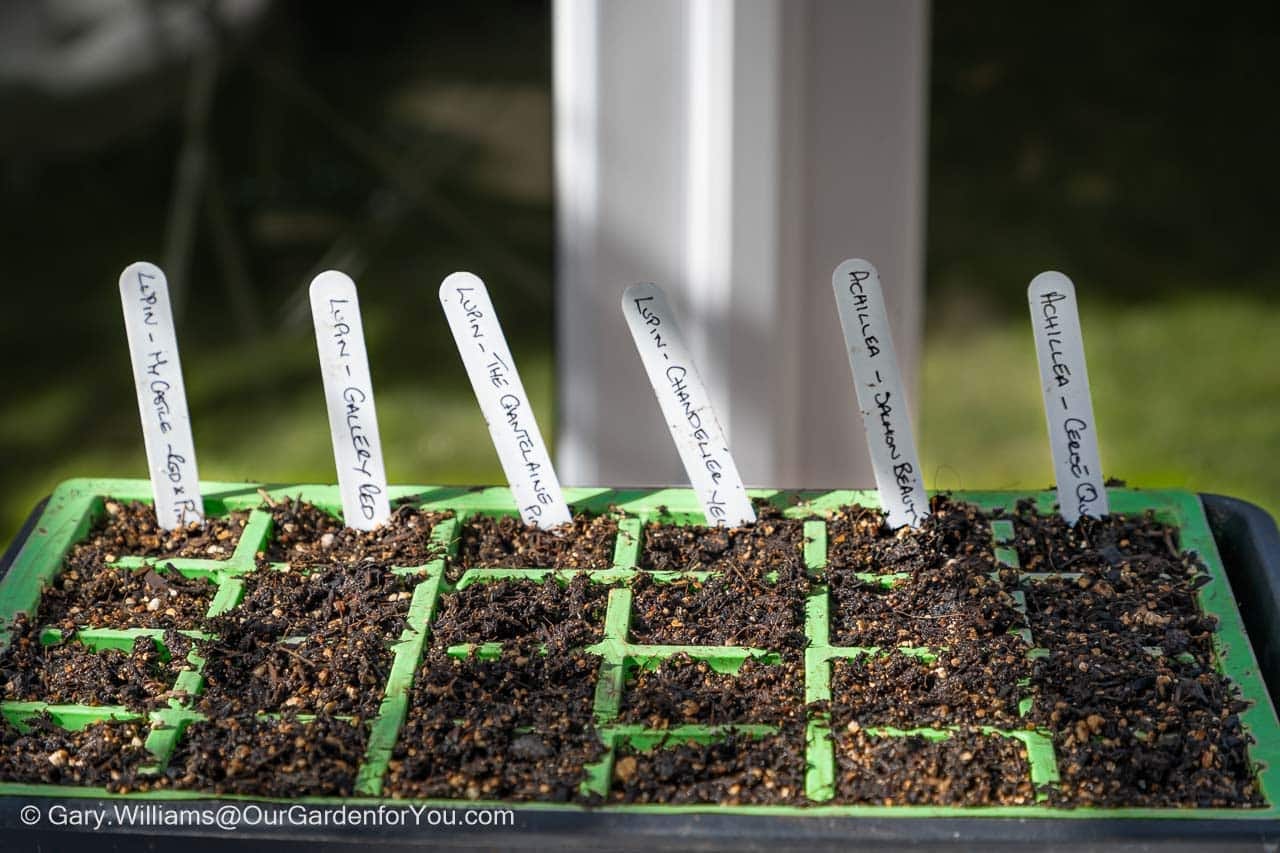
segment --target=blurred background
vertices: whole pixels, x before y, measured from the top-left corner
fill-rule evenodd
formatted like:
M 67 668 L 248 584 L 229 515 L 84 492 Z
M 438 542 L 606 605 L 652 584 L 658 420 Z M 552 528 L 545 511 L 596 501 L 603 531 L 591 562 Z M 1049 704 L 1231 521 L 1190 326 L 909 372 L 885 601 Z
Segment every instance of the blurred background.
M 548 3 L 388 4 L 375 14 L 352 15 L 348 5 L 289 0 L 158 4 L 113 0 L 13 1 L 0 6 L 0 255 L 6 264 L 0 452 L 0 541 L 8 541 L 36 501 L 64 477 L 146 475 L 117 288 L 118 271 L 135 259 L 155 260 L 170 275 L 202 479 L 331 482 L 334 477 L 306 291 L 311 276 L 331 266 L 350 272 L 359 284 L 389 478 L 396 483 L 500 483 L 501 471 L 436 300 L 438 281 L 457 268 L 485 274 L 544 432 L 557 433 L 552 7 Z M 1277 10 L 1167 1 L 1158 8 L 1090 1 L 1063 9 L 989 0 L 935 4 L 929 13 L 923 213 L 923 300 L 916 403 L 920 447 L 930 488 L 1044 488 L 1052 479 L 1024 288 L 1035 273 L 1055 267 L 1073 276 L 1079 290 L 1105 473 L 1142 486 L 1174 486 L 1233 494 L 1280 512 L 1275 459 L 1280 449 L 1280 174 L 1273 151 L 1280 117 L 1269 107 L 1280 68 Z M 829 279 L 784 284 L 817 288 L 829 299 Z

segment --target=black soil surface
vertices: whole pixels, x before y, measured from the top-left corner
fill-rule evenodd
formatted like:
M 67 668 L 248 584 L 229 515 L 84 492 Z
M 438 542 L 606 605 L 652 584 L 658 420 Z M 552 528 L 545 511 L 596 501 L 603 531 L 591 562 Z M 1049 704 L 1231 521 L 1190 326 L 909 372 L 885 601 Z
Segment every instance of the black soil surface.
M 1203 567 L 1191 555 L 1178 552 L 1174 532 L 1147 517 L 1083 519 L 1073 530 L 1058 518 L 1037 516 L 1026 503 L 1019 505 L 1016 526 L 1024 564 L 1040 571 L 1080 571 L 1079 578 L 1049 578 L 1024 584 L 1034 644 L 1049 649 L 1048 656 L 1035 661 L 1033 683 L 1036 698 L 1030 718 L 1053 732 L 1062 783 L 1050 792 L 1051 801 L 1061 805 L 1241 807 L 1262 804 L 1247 756 L 1248 739 L 1238 718 L 1245 705 L 1234 686 L 1214 668 L 1213 636 L 1215 621 L 1199 612 L 1194 591 L 1209 580 Z
M 369 561 L 355 565 L 317 567 L 304 571 L 294 570 L 262 569 L 244 576 L 244 596 L 239 606 L 208 622 L 210 629 L 227 634 L 239 628 L 268 630 L 282 636 L 311 635 L 328 630 L 374 632 L 394 642 L 403 628 L 414 588 L 421 576 L 394 573 L 389 567 Z
M 149 729 L 145 721 L 99 722 L 75 732 L 58 727 L 47 714 L 31 718 L 29 730 L 24 734 L 6 718 L 0 717 L 0 782 L 106 787 L 112 790 L 145 790 L 152 786 L 149 781 L 137 777 L 138 768 L 154 763 L 154 757 L 144 746 Z
M 602 570 L 612 567 L 618 529 L 616 520 L 611 517 L 579 514 L 567 525 L 549 531 L 525 525 L 519 518 L 478 516 L 468 519 L 462 528 L 461 539 L 456 557 L 448 566 L 448 579 L 455 582 L 467 568 L 542 568 L 576 570 Z
M 1247 758 L 1248 737 L 1242 731 L 1238 714 L 1245 706 L 1230 683 L 1217 672 L 1167 656 L 1153 656 L 1136 643 L 1093 638 L 1059 645 L 1036 664 L 1035 679 L 1038 695 L 1030 718 L 1053 731 L 1062 786 L 1050 792 L 1053 802 L 1066 805 L 1219 806 L 1252 806 L 1262 804 Z
M 633 642 L 649 644 L 734 645 L 779 651 L 789 660 L 798 660 L 807 642 L 804 633 L 804 605 L 811 586 L 803 561 L 803 522 L 784 518 L 776 507 L 758 502 L 756 524 L 731 529 L 696 526 L 646 525 L 640 567 L 657 571 L 710 571 L 718 573 L 705 580 L 682 579 L 669 583 L 656 581 L 642 573 L 632 581 L 633 597 L 630 634 Z
M 940 494 L 931 499 L 931 513 L 918 529 L 902 528 L 895 532 L 889 529 L 879 511 L 856 505 L 841 507 L 828 521 L 828 570 L 840 574 L 852 572 L 875 574 L 908 573 L 931 568 L 947 558 L 989 554 L 992 549 L 989 522 L 983 513 L 972 505 L 954 501 Z
M 245 577 L 245 597 L 238 607 L 207 622 L 216 639 L 199 644 L 206 661 L 200 708 L 215 715 L 289 710 L 300 713 L 372 715 L 377 709 L 393 659 L 392 647 L 404 630 L 413 588 L 421 578 L 393 573 L 390 569 L 371 562 L 352 566 L 317 568 L 309 571 L 262 569 Z
M 804 673 L 799 663 L 767 664 L 754 659 L 746 660 L 736 674 L 718 673 L 706 662 L 679 653 L 652 669 L 636 668 L 627 679 L 619 721 L 627 723 L 641 723 L 650 728 L 661 729 L 688 724 L 718 725 L 736 723 L 782 724 L 803 722 Z
M 146 567 L 130 570 L 104 565 L 95 558 L 82 555 L 69 557 L 65 568 L 43 592 L 38 612 L 40 623 L 70 630 L 84 626 L 100 628 L 166 628 L 195 629 L 199 627 L 217 591 L 217 585 L 207 578 L 189 578 L 168 567 Z
M 222 560 L 231 558 L 249 516 L 249 512 L 239 511 L 216 517 L 206 516 L 204 523 L 194 523 L 182 528 L 164 530 L 159 526 L 152 506 L 138 501 L 124 502 L 108 498 L 105 502 L 106 515 L 93 526 L 85 540 L 73 547 L 70 556 L 76 563 L 88 558 L 110 562 L 120 556 L 187 558 Z
M 323 716 L 304 723 L 289 714 L 282 718 L 231 717 L 194 723 L 185 732 L 165 773 L 171 787 L 207 791 L 219 794 L 239 794 L 269 797 L 322 796 L 344 796 L 352 794 L 367 737 L 367 725 Z
M 984 734 L 978 730 L 963 728 L 944 741 L 933 741 L 919 735 L 872 738 L 856 722 L 833 729 L 837 767 L 835 802 L 886 805 L 945 805 L 1032 804 L 1035 797 L 1024 745 L 1016 739 Z
M 52 645 L 40 644 L 39 632 L 21 616 L 15 623 L 10 645 L 0 652 L 0 686 L 4 700 L 43 701 L 57 704 L 122 705 L 132 710 L 143 711 L 163 705 L 174 695 L 172 688 L 179 672 L 193 667 L 185 658 L 191 647 L 190 641 L 174 632 L 166 634 L 165 643 L 171 654 L 167 660 L 150 637 L 137 638 L 130 653 L 115 649 L 94 651 L 76 641 L 67 639 Z
M 859 506 L 842 507 L 828 526 L 828 565 L 825 573 L 830 589 L 830 641 L 840 646 L 936 646 L 976 639 L 996 638 L 1026 624 L 1003 585 L 989 576 L 995 569 L 989 522 L 983 514 L 971 505 L 936 496 L 931 501 L 931 513 L 918 530 L 904 527 L 893 533 L 882 522 L 879 513 Z M 889 587 L 886 580 L 860 578 L 865 575 L 904 574 Z
M 545 656 L 532 649 L 505 652 L 499 660 L 457 660 L 436 649 L 428 653 L 416 675 L 408 715 L 390 763 L 385 792 L 393 797 L 418 797 L 566 801 L 582 799 L 578 787 L 585 778 L 585 766 L 600 759 L 605 751 L 594 731 L 592 711 L 599 661 L 595 656 L 568 652 Z
M 796 804 L 804 801 L 805 743 L 803 726 L 793 726 L 779 734 L 753 738 L 744 733 L 732 732 L 714 743 L 668 742 L 659 748 L 641 752 L 622 744 L 616 751 L 610 799 L 615 802 L 644 803 Z
M 466 643 L 500 642 L 518 647 L 542 643 L 550 649 L 564 650 L 588 646 L 602 639 L 609 592 L 608 586 L 591 582 L 586 574 L 577 574 L 564 586 L 551 576 L 542 580 L 502 580 L 473 584 L 460 591 L 442 596 L 432 630 L 434 643 L 439 646 Z
M 1149 518 L 1084 520 L 1074 529 L 1021 503 L 1013 514 L 1022 564 L 1029 570 L 1078 573 L 1078 577 L 1031 578 L 1012 569 L 996 573 L 988 519 L 969 506 L 939 498 L 921 529 L 889 532 L 877 512 L 843 507 L 830 522 L 829 563 L 822 578 L 811 578 L 803 564 L 803 523 L 761 504 L 758 523 L 733 530 L 648 524 L 632 596 L 630 639 L 635 643 L 755 647 L 780 653 L 782 664 L 748 661 L 732 676 L 686 655 L 627 672 L 620 721 L 661 731 L 683 725 L 776 724 L 780 733 L 755 739 L 740 731 L 711 744 L 671 740 L 648 752 L 617 744 L 609 802 L 804 803 L 805 721 L 812 713 L 830 715 L 837 766 L 837 803 L 954 805 L 1032 803 L 1034 797 L 1023 743 L 977 728 L 1044 729 L 1054 740 L 1062 783 L 1044 791 L 1055 805 L 1249 807 L 1263 804 L 1249 762 L 1238 691 L 1215 667 L 1214 621 L 1198 609 L 1197 591 L 1209 578 L 1194 556 L 1179 551 L 1176 532 Z M 73 640 L 42 647 L 35 626 L 199 628 L 219 636 L 196 644 L 206 659 L 204 691 L 192 703 L 210 718 L 186 732 L 167 777 L 137 778 L 146 726 L 102 725 L 72 734 L 41 718 L 27 736 L 5 723 L 0 778 L 145 789 L 159 785 L 269 796 L 350 793 L 417 582 L 389 570 L 438 558 L 429 534 L 442 517 L 401 507 L 390 524 L 367 535 L 342 530 L 330 515 L 290 500 L 273 506 L 279 541 L 262 554 L 239 606 L 217 618 L 204 618 L 217 587 L 164 568 L 123 571 L 106 562 L 128 548 L 189 554 L 232 539 L 216 523 L 169 538 L 147 533 L 143 512 L 120 504 L 72 555 L 32 621 L 15 620 L 12 645 L 0 654 L 0 686 L 5 697 L 149 708 L 166 701 L 189 647 L 169 629 L 170 659 L 144 639 L 129 651 L 90 652 Z M 570 581 L 502 580 L 443 593 L 386 780 L 389 797 L 579 801 L 587 767 L 605 757 L 592 714 L 600 661 L 582 650 L 602 638 L 610 588 L 578 573 Z M 530 531 L 513 518 L 476 518 L 464 526 L 451 578 L 472 566 L 601 569 L 611 566 L 618 527 L 611 517 L 579 517 L 567 531 Z M 815 582 L 829 585 L 832 644 L 884 650 L 832 662 L 832 700 L 806 709 L 803 696 L 804 608 Z M 961 727 L 948 739 L 871 737 L 868 728 Z M 444 651 L 453 644 L 501 642 L 499 660 L 455 659 Z M 654 571 L 706 571 L 711 578 L 658 583 Z M 928 647 L 933 659 L 901 653 L 897 646 Z M 1029 626 L 1039 657 L 1014 632 Z M 266 568 L 269 559 L 291 563 L 288 572 Z M 1023 696 L 1033 699 L 1027 717 L 1017 714 Z M 1027 596 L 1026 614 L 1015 605 L 1019 589 Z
M 863 580 L 848 572 L 829 569 L 831 641 L 836 645 L 861 647 L 938 646 L 968 641 L 997 639 L 1014 629 L 1025 627 L 1025 616 L 1015 608 L 1015 600 L 1000 581 L 989 577 L 995 566 L 987 554 L 955 558 L 936 558 L 930 565 L 913 569 L 911 575 L 886 588 L 879 580 Z
M 642 573 L 632 581 L 633 596 L 630 637 L 633 642 L 647 644 L 706 645 L 734 645 L 778 652 L 789 660 L 798 660 L 807 644 L 804 628 L 804 590 L 809 586 L 803 578 L 791 583 L 770 583 L 761 579 L 746 582 L 719 575 L 706 580 L 683 579 L 672 582 L 657 582 Z
M 1053 647 L 1060 643 L 1081 641 L 1102 633 L 1108 639 L 1125 639 L 1160 650 L 1167 655 L 1191 654 L 1207 665 L 1212 661 L 1212 640 L 1217 620 L 1200 612 L 1190 584 L 1165 578 L 1144 579 L 1122 566 L 1116 569 L 1091 570 L 1074 579 L 1050 578 L 1025 584 L 1029 619 L 1033 637 L 1038 645 Z
M 1016 636 L 1008 635 L 987 641 L 958 643 L 937 653 L 932 662 L 896 651 L 833 661 L 831 710 L 835 719 L 857 721 L 863 728 L 890 726 L 904 729 L 965 723 L 1017 728 L 1025 726 L 1019 715 L 1019 701 L 1029 688 L 1018 683 L 1030 679 L 1032 669 L 1027 646 Z
M 269 507 L 273 521 L 273 533 L 263 558 L 271 562 L 288 562 L 297 568 L 340 563 L 344 564 L 373 561 L 404 568 L 423 566 L 442 555 L 442 549 L 432 544 L 431 535 L 436 524 L 453 514 L 448 512 L 425 512 L 408 505 L 395 508 L 387 522 L 372 531 L 361 531 L 343 526 L 342 521 L 324 510 L 302 500 L 284 499 Z
M 1185 559 L 1179 550 L 1177 530 L 1156 521 L 1150 513 L 1140 516 L 1111 515 L 1102 518 L 1082 517 L 1073 528 L 1059 515 L 1039 515 L 1032 500 L 1019 501 L 1012 517 L 1015 529 L 1015 543 L 1022 571 L 1042 573 L 1081 571 L 1084 566 L 1103 567 L 1127 562 L 1133 570 L 1152 575 L 1166 573 L 1175 577 L 1197 574 L 1200 570 L 1193 560 Z M 1144 571 L 1151 557 L 1158 558 L 1148 571 Z
M 372 716 L 378 708 L 394 657 L 386 640 L 368 632 L 345 633 L 339 630 L 287 641 L 272 633 L 255 634 L 255 625 L 207 643 L 198 643 L 206 662 L 203 672 L 205 683 L 197 707 L 209 716 L 220 717 L 237 714 L 291 712 Z
M 803 521 L 785 518 L 779 508 L 758 500 L 755 504 L 757 519 L 755 524 L 733 528 L 651 523 L 644 527 L 644 540 L 639 565 L 641 569 L 659 571 L 708 571 L 719 572 L 743 581 L 760 579 L 767 573 L 776 572 L 784 582 L 805 575 L 803 556 Z

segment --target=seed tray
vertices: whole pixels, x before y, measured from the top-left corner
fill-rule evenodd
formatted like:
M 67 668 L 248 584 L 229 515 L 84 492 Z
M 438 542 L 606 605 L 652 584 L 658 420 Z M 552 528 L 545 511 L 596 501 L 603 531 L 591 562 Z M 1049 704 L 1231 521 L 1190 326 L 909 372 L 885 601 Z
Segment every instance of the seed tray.
M 1057 808 L 1042 801 L 1029 805 L 949 806 L 834 804 L 836 766 L 829 718 L 819 711 L 809 714 L 806 734 L 805 805 L 633 805 L 604 802 L 593 811 L 665 814 L 706 812 L 803 818 L 1036 818 L 1077 820 L 1146 818 L 1270 822 L 1280 817 L 1280 783 L 1275 775 L 1280 757 L 1280 730 L 1199 498 L 1188 492 L 1110 489 L 1112 511 L 1123 515 L 1153 511 L 1158 521 L 1179 527 L 1182 547 L 1199 553 L 1211 580 L 1197 592 L 1202 609 L 1218 618 L 1214 658 L 1251 704 L 1240 716 L 1255 742 L 1249 750 L 1265 805 L 1258 808 Z M 591 581 L 610 586 L 602 639 L 584 650 L 600 659 L 593 713 L 605 756 L 587 768 L 581 795 L 608 798 L 617 746 L 646 750 L 692 741 L 710 743 L 732 729 L 758 738 L 780 730 L 773 725 L 683 725 L 664 730 L 617 722 L 628 673 L 635 667 L 654 667 L 680 652 L 731 675 L 752 657 L 766 666 L 781 661 L 776 650 L 735 646 L 645 645 L 629 639 L 632 591 L 623 584 L 635 576 L 646 523 L 693 524 L 704 522 L 694 494 L 687 489 L 617 490 L 583 488 L 566 490 L 574 510 L 620 514 L 612 567 L 587 572 Z M 390 497 L 429 510 L 454 512 L 432 530 L 442 555 L 423 566 L 395 566 L 394 572 L 416 577 L 405 630 L 392 649 L 394 657 L 350 798 L 300 797 L 297 802 L 328 804 L 384 801 L 387 769 L 408 709 L 410 687 L 441 597 L 455 590 L 504 579 L 568 581 L 576 572 L 545 569 L 469 569 L 450 585 L 444 567 L 457 548 L 459 527 L 472 515 L 516 515 L 516 508 L 505 488 L 396 487 Z M 7 642 L 15 614 L 35 612 L 42 586 L 58 573 L 67 552 L 104 513 L 104 498 L 150 501 L 150 483 L 137 480 L 76 480 L 63 483 L 52 495 L 0 583 L 0 643 Z M 208 615 L 224 614 L 239 603 L 246 575 L 258 570 L 256 558 L 271 538 L 271 514 L 262 507 L 262 491 L 274 498 L 299 497 L 337 515 L 341 505 L 337 487 L 207 483 L 202 486 L 210 516 L 247 509 L 251 513 L 233 555 L 224 559 L 118 557 L 113 565 L 123 570 L 153 565 L 213 580 L 219 588 Z M 804 559 L 815 583 L 805 605 L 804 697 L 807 703 L 829 700 L 833 661 L 883 653 L 877 647 L 842 647 L 830 643 L 830 600 L 822 579 L 828 551 L 825 515 L 846 504 L 878 505 L 874 491 L 797 492 L 760 490 L 752 493 L 781 507 L 785 516 L 804 520 Z M 148 714 L 153 727 L 146 743 L 159 770 L 169 760 L 188 726 L 202 717 L 193 702 L 203 683 L 199 653 L 190 653 L 191 670 L 178 674 L 174 689 L 187 694 Z M 50 705 L 38 702 L 3 702 L 0 712 L 17 725 L 46 710 L 58 725 L 74 730 L 105 719 L 140 719 L 138 714 L 119 707 Z M 0 783 L 0 795 L 208 801 L 208 792 L 167 789 L 115 794 L 102 788 Z M 1032 784 L 1041 791 L 1058 781 L 1057 759 L 1051 734 L 1030 726 L 983 730 L 1018 741 L 1024 746 Z M 105 629 L 84 625 L 74 637 L 91 648 L 131 648 L 136 637 L 149 636 L 163 649 L 162 629 Z M 1033 497 L 1042 513 L 1052 510 L 1053 493 L 961 492 L 952 497 L 987 510 L 1012 507 L 1020 497 Z M 1011 522 L 994 520 L 991 547 L 995 561 L 1006 569 L 1018 569 Z M 448 649 L 454 656 L 500 657 L 502 645 L 480 638 Z M 917 734 L 944 741 L 955 727 L 868 730 L 874 738 Z M 519 810 L 575 812 L 583 806 L 521 802 Z M 1043 653 L 1026 625 L 1017 628 L 1032 656 Z M 647 572 L 659 583 L 707 573 Z M 866 579 L 888 585 L 898 581 L 895 575 L 866 575 Z M 435 801 L 433 806 L 484 805 L 473 801 Z M 935 649 L 907 649 L 926 660 Z M 62 634 L 45 630 L 44 642 L 56 642 Z M 1020 707 L 1025 715 L 1032 701 L 1028 695 Z M 1039 576 L 1023 572 L 1023 581 L 1034 582 Z

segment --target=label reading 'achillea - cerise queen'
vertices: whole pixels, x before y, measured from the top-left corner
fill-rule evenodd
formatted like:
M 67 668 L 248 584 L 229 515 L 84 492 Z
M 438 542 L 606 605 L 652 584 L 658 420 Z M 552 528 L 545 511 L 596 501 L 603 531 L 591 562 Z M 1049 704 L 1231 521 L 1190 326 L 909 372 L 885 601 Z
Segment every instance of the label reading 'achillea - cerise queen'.
M 331 270 L 319 274 L 310 284 L 310 300 L 345 524 L 351 528 L 367 531 L 386 521 L 390 514 L 388 490 L 360 309 L 355 284 L 346 274 Z
M 623 313 L 691 484 L 700 501 L 708 524 L 731 527 L 755 522 L 756 517 L 706 390 L 684 341 L 664 292 L 653 283 L 633 284 L 625 290 L 622 299 Z
M 930 513 L 909 416 L 908 405 L 893 343 L 878 272 L 872 264 L 862 259 L 848 259 L 833 271 L 833 287 L 878 491 L 888 524 L 894 529 L 907 525 L 916 526 Z
M 157 519 L 162 528 L 171 530 L 203 519 L 203 504 L 200 492 L 194 445 L 167 283 L 160 269 L 148 262 L 136 262 L 127 267 L 120 276 L 119 284 Z
M 1057 485 L 1058 502 L 1062 516 L 1072 525 L 1083 515 L 1096 517 L 1108 514 L 1109 506 L 1103 480 L 1075 289 L 1069 278 L 1059 272 L 1049 271 L 1036 276 L 1029 285 L 1028 296 Z
M 571 521 L 571 515 L 526 394 L 486 288 L 480 278 L 469 272 L 455 272 L 444 280 L 439 290 L 439 298 L 510 487 L 524 522 L 549 530 Z

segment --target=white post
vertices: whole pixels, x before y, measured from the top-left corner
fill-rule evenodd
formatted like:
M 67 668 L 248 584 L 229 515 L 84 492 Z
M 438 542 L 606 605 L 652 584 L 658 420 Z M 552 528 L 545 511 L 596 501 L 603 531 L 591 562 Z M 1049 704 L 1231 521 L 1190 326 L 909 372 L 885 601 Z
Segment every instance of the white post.
M 779 486 L 871 486 L 871 466 L 865 453 L 853 451 L 861 434 L 838 321 L 830 306 L 830 270 L 848 256 L 874 258 L 889 286 L 886 297 L 909 396 L 914 389 L 919 333 L 922 265 L 928 5 L 919 0 L 555 0 L 555 141 L 559 261 L 557 307 L 559 472 L 566 483 L 617 485 L 681 483 L 681 467 L 669 452 L 661 416 L 648 404 L 641 367 L 629 353 L 616 304 L 623 287 L 637 281 L 660 281 L 666 287 L 748 484 Z

